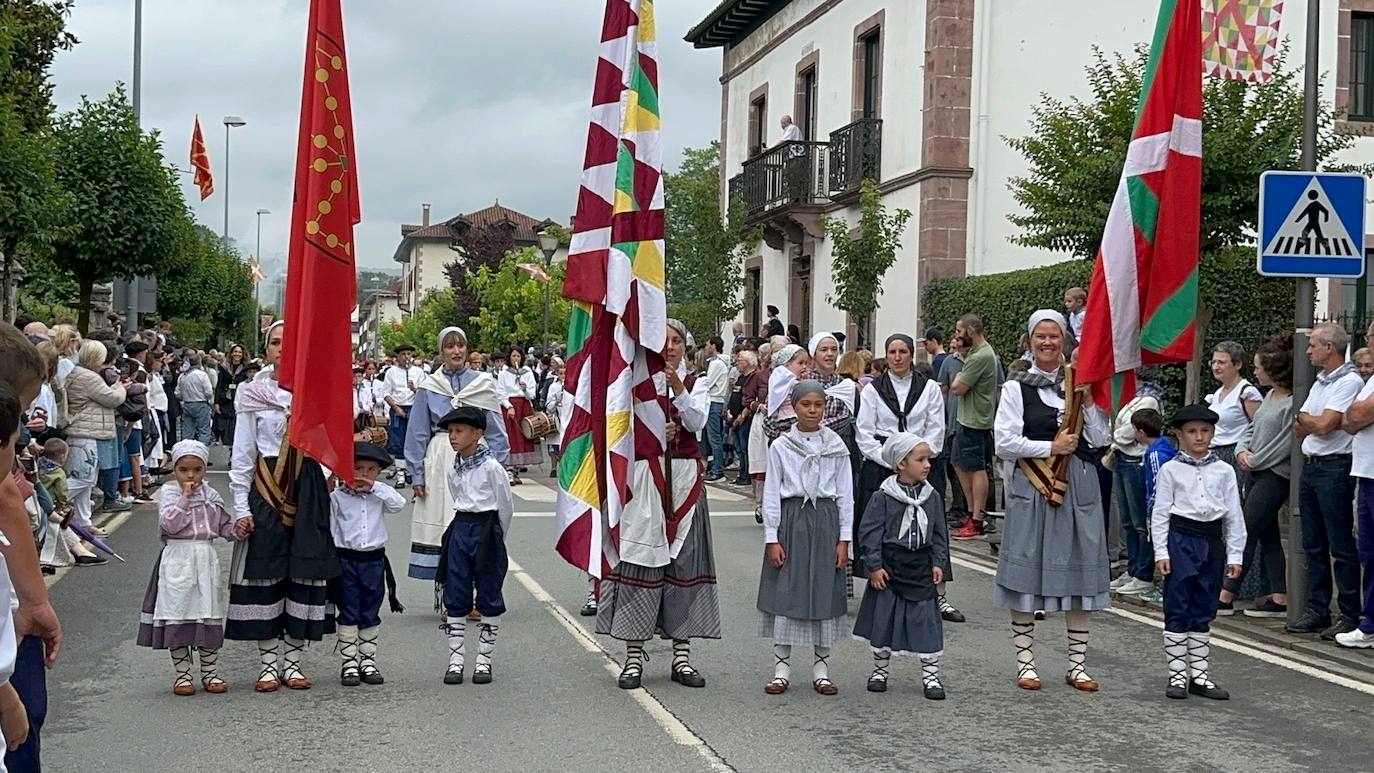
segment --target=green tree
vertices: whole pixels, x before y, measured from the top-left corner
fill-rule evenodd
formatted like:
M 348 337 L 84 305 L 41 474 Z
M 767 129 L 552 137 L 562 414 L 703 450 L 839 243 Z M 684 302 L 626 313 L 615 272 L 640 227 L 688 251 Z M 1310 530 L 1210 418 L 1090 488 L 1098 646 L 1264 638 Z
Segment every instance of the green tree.
M 443 328 L 458 324 L 453 289 L 430 291 L 413 312 L 400 322 L 382 325 L 380 331 L 382 347 L 387 353 L 403 343 L 415 346 L 418 356 L 431 359 L 437 355 L 438 335 Z
M 743 306 L 742 264 L 746 251 L 754 246 L 759 238 L 756 231 L 743 227 L 743 210 L 737 208 L 722 217 L 719 142 L 713 142 L 707 148 L 685 148 L 679 170 L 664 175 L 665 197 L 665 259 L 667 268 L 666 291 L 669 315 L 682 320 L 689 329 L 704 337 L 718 333 L 724 320 L 733 319 Z
M 900 209 L 889 215 L 881 201 L 876 182 L 869 179 L 862 182 L 859 197 L 860 218 L 855 234 L 851 236 L 851 227 L 845 219 L 823 218 L 823 227 L 832 245 L 832 273 L 833 291 L 827 293 L 827 301 L 851 315 L 857 324 L 860 340 L 856 344 L 855 349 L 869 345 L 869 323 L 879 306 L 883 277 L 895 261 L 897 251 L 901 245 L 901 235 L 911 215 L 910 210 Z
M 54 109 L 52 95 L 54 86 L 49 77 L 49 70 L 56 53 L 71 49 L 78 41 L 65 27 L 74 0 L 0 0 L 0 94 L 10 99 L 22 126 L 27 132 L 40 132 L 48 129 Z
M 158 271 L 158 310 L 166 318 L 203 320 L 207 326 L 205 335 L 212 341 L 226 340 L 251 343 L 253 335 L 253 287 L 247 264 L 233 247 L 225 246 L 221 238 L 204 226 L 192 223 L 187 216 L 178 221 L 177 247 L 173 255 Z
M 544 329 L 544 304 L 547 297 L 549 306 L 548 329 L 550 342 L 561 341 L 568 326 L 570 303 L 562 297 L 564 263 L 548 267 L 548 283 L 539 279 L 519 264 L 543 267 L 543 255 L 536 247 L 530 247 L 507 254 L 495 271 L 484 265 L 469 277 L 469 286 L 479 302 L 479 312 L 469 319 L 476 331 L 471 340 L 473 348 L 489 352 L 515 345 L 530 345 L 542 341 Z
M 1084 68 L 1092 96 L 1062 100 L 1045 94 L 1033 110 L 1030 135 L 1005 140 L 1027 159 L 1028 173 L 1009 182 L 1014 197 L 1025 210 L 1008 218 L 1023 231 L 1011 240 L 1017 244 L 1068 253 L 1090 260 L 1095 257 L 1130 143 L 1148 50 L 1139 46 L 1133 55 L 1107 55 L 1095 48 L 1094 63 Z M 1303 115 L 1303 97 L 1298 71 L 1289 69 L 1281 55 L 1270 81 L 1259 84 L 1207 78 L 1204 90 L 1202 216 L 1202 253 L 1205 260 L 1222 247 L 1253 243 L 1258 207 L 1258 179 L 1264 170 L 1298 169 Z M 1322 164 L 1353 144 L 1353 136 L 1336 133 L 1332 108 L 1319 100 L 1317 157 Z
M 185 211 L 174 168 L 163 160 L 159 135 L 143 132 L 121 85 L 105 99 L 96 102 L 84 97 L 76 109 L 60 116 L 55 127 L 54 157 L 58 181 L 72 198 L 66 224 L 54 243 L 54 261 L 60 269 L 74 274 L 79 286 L 78 306 L 83 329 L 87 325 L 93 284 L 155 273 L 172 260 L 179 245 L 178 228 Z

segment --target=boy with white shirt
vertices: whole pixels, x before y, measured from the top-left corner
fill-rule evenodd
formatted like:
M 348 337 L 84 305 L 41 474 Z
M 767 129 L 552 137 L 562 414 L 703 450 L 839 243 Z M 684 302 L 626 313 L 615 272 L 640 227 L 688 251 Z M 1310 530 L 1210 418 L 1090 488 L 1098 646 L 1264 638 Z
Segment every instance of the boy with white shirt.
M 383 399 L 391 411 L 388 432 L 388 451 L 394 456 L 401 471 L 403 485 L 408 472 L 403 455 L 405 438 L 408 425 L 408 415 L 415 399 L 415 394 L 419 384 L 425 377 L 425 370 L 412 361 L 416 347 L 409 344 L 403 344 L 394 348 L 395 363 L 383 373 Z
M 492 656 L 502 614 L 507 610 L 501 593 L 508 565 L 505 538 L 513 513 L 513 500 L 505 468 L 490 452 L 483 441 L 487 423 L 485 411 L 467 405 L 450 411 L 436 425 L 447 432 L 457 458 L 447 477 L 456 512 L 442 539 L 437 577 L 443 584 L 443 602 L 448 622 L 441 626 L 448 634 L 449 662 L 444 678 L 444 684 L 462 684 L 464 676 L 464 655 L 467 618 L 475 605 L 480 616 L 475 621 L 479 631 L 478 651 L 473 676 L 474 685 L 492 682 Z
M 331 507 L 330 529 L 340 564 L 340 575 L 336 581 L 337 633 L 342 662 L 340 681 L 343 686 L 378 685 L 385 681 L 376 664 L 377 640 L 381 621 L 379 613 L 384 594 L 389 591 L 392 612 L 404 611 L 395 594 L 395 580 L 385 555 L 386 531 L 383 514 L 400 512 L 406 505 L 405 499 L 393 488 L 378 479 L 382 471 L 392 465 L 392 457 L 382 448 L 372 443 L 355 443 L 354 483 L 350 486 L 340 486 L 330 493 Z
M 1192 694 L 1216 700 L 1228 700 L 1229 694 L 1209 678 L 1210 624 L 1216 615 L 1223 575 L 1234 578 L 1240 574 L 1247 535 L 1235 471 L 1210 450 L 1218 415 L 1204 405 L 1190 405 L 1179 410 L 1172 421 L 1179 438 L 1180 453 L 1159 469 L 1151 521 L 1156 566 L 1164 577 L 1165 652 L 1168 657 L 1169 679 L 1165 696 L 1181 700 Z

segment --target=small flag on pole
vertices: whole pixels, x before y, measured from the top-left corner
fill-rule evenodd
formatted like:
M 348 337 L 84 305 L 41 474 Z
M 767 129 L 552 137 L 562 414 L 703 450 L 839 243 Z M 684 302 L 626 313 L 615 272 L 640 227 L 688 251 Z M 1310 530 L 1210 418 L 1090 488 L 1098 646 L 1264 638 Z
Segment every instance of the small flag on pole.
M 265 280 L 266 275 L 261 266 L 260 262 L 256 256 L 251 256 L 249 262 L 249 268 L 252 281 L 255 285 L 260 283 Z
M 210 196 L 214 190 L 213 178 L 200 124 L 197 115 L 195 119 L 190 154 L 190 161 L 194 174 L 194 183 L 199 188 L 202 201 Z

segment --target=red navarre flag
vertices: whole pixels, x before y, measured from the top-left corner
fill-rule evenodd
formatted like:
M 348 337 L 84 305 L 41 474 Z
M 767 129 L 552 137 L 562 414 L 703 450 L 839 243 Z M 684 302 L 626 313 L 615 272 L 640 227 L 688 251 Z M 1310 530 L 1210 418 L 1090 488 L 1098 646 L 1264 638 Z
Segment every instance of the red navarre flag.
M 351 484 L 353 475 L 353 425 L 351 385 L 351 313 L 355 305 L 356 284 L 352 227 L 360 221 L 353 133 L 340 0 L 311 0 L 304 72 L 288 262 L 284 340 L 279 379 L 281 386 L 294 394 L 289 433 L 290 443 Z
M 190 152 L 190 162 L 194 172 L 194 182 L 200 191 L 202 201 L 214 192 L 213 178 L 200 124 L 196 115 Z

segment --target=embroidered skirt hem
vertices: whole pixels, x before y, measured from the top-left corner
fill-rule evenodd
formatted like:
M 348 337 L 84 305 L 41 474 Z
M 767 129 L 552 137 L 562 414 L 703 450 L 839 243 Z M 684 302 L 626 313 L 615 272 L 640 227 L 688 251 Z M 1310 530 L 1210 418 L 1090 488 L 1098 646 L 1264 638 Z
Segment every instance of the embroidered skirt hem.
M 943 650 L 943 623 L 936 599 L 915 602 L 904 599 L 891 590 L 877 590 L 869 586 L 865 590 L 853 631 L 854 637 L 868 642 L 874 648 L 890 648 L 896 653 L 933 653 Z

